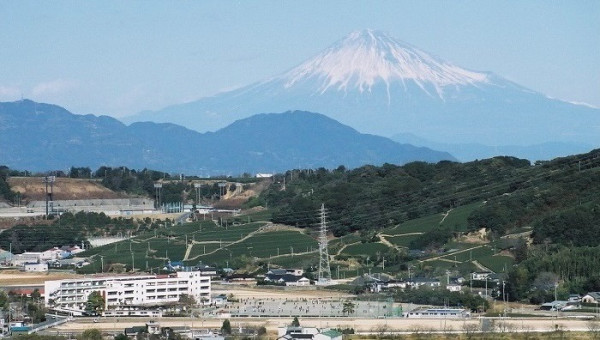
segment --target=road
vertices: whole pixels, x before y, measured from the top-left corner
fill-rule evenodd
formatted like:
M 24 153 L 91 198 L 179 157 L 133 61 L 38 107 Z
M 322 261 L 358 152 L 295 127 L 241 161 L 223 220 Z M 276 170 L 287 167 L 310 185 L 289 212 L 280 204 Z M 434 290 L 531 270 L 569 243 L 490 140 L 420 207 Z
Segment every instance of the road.
M 495 332 L 548 332 L 558 329 L 566 331 L 590 331 L 590 321 L 582 319 L 528 318 L 507 318 L 435 319 L 392 318 L 382 319 L 342 317 L 338 318 L 317 318 L 299 317 L 300 322 L 303 326 L 325 328 L 352 328 L 359 332 L 370 333 L 374 332 L 397 333 L 416 332 L 420 333 L 435 332 L 473 332 L 480 329 L 484 323 L 492 325 Z M 123 331 L 124 328 L 143 325 L 148 320 L 143 318 L 100 318 L 97 323 L 93 323 L 93 318 L 79 318 L 54 328 L 49 332 L 78 332 L 91 328 L 96 328 L 106 332 Z M 217 329 L 221 327 L 224 319 L 218 318 L 161 318 L 157 320 L 161 327 L 187 327 L 195 329 Z M 294 318 L 284 317 L 282 318 L 229 318 L 232 325 L 244 327 L 257 327 L 264 326 L 270 331 L 275 331 L 277 327 L 289 325 Z

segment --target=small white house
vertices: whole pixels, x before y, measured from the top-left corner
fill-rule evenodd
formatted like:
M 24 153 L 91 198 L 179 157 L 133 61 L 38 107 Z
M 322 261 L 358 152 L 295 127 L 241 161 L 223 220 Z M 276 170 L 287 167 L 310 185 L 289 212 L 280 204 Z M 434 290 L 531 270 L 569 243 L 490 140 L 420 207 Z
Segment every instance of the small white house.
M 600 292 L 589 292 L 581 298 L 581 302 L 584 303 L 596 303 L 600 302 Z
M 418 308 L 404 314 L 408 318 L 466 318 L 470 317 L 470 312 L 465 309 L 449 308 Z
M 471 279 L 475 281 L 482 281 L 487 279 L 493 273 L 489 272 L 472 272 L 471 275 Z
M 44 262 L 43 263 L 33 262 L 27 262 L 29 263 L 24 263 L 23 268 L 24 272 L 47 272 L 48 270 L 48 263 Z
M 286 286 L 308 286 L 310 285 L 310 281 L 309 279 L 305 277 L 302 277 L 296 281 L 287 281 L 285 282 Z
M 462 290 L 462 286 L 459 284 L 448 284 L 447 286 L 446 284 L 446 289 L 452 292 L 460 292 Z
M 43 260 L 57 260 L 62 259 L 63 255 L 63 251 L 59 248 L 58 247 L 54 247 L 42 252 L 41 253 L 40 258 Z

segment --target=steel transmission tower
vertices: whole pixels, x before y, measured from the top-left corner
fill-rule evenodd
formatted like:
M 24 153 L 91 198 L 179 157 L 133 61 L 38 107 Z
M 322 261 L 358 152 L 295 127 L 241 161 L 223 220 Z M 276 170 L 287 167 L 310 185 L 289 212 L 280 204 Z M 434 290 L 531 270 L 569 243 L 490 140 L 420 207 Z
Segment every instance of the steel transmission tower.
M 331 283 L 331 275 L 328 248 L 327 230 L 326 223 L 326 213 L 325 208 L 323 203 L 320 210 L 320 225 L 319 248 L 319 259 L 318 280 L 317 285 L 327 285 Z

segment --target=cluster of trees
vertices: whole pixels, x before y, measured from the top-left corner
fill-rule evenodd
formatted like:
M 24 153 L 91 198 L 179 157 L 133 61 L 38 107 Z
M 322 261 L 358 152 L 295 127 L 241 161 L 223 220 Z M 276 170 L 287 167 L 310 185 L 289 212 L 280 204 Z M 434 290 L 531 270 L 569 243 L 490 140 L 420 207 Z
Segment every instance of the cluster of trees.
M 124 217 L 112 218 L 103 213 L 89 212 L 78 212 L 74 214 L 70 212 L 66 212 L 52 222 L 52 226 L 42 225 L 17 225 L 0 234 L 0 249 L 12 249 L 13 253 L 21 253 L 27 251 L 43 251 L 55 246 L 72 245 L 80 245 L 83 241 L 87 246 L 87 239 L 91 236 L 111 236 L 130 233 L 135 234 L 141 231 L 156 229 L 160 227 L 161 221 L 148 218 L 142 221 Z
M 41 225 L 28 226 L 26 225 L 19 225 L 0 233 L 0 248 L 5 249 L 12 249 L 12 253 L 21 253 L 27 251 L 43 251 L 56 246 L 80 244 L 85 238 L 83 231 L 78 227 L 74 225 L 64 226 L 57 228 Z
M 0 197 L 8 201 L 14 201 L 17 194 L 16 192 L 12 191 L 8 183 L 8 177 L 16 174 L 5 166 L 0 166 Z
M 163 172 L 145 169 L 138 171 L 124 167 L 113 168 L 102 166 L 95 173 L 95 177 L 102 178 L 102 184 L 106 187 L 112 190 L 153 197 L 155 196 L 155 191 L 154 184 L 161 179 L 163 182 L 161 190 L 161 202 L 167 203 L 193 201 L 197 203 L 195 199 L 213 199 L 218 198 L 221 193 L 226 193 L 230 190 L 235 190 L 235 187 L 224 187 L 222 190 L 217 183 L 211 184 L 202 184 L 198 191 L 201 197 L 196 197 L 196 192 L 192 182 L 183 180 L 183 177 L 175 178 L 168 174 Z M 188 179 L 197 178 L 195 177 L 189 177 Z
M 103 213 L 89 212 L 79 211 L 81 212 L 74 213 L 68 212 L 61 214 L 60 218 L 55 220 L 53 224 L 61 228 L 66 227 L 72 227 L 76 226 L 84 236 L 104 236 L 130 233 L 134 233 L 146 225 L 132 218 L 126 218 L 120 217 L 116 218 L 112 218 Z M 150 221 L 146 221 L 148 224 Z
M 35 289 L 29 296 L 18 294 L 12 291 L 6 292 L 0 290 L 0 309 L 6 316 L 19 317 L 24 316 L 34 323 L 42 322 L 46 320 L 45 316 L 47 311 L 44 305 L 43 300 L 38 289 Z M 12 307 L 9 311 L 9 304 Z
M 482 311 L 487 310 L 489 306 L 488 302 L 483 297 L 470 294 L 464 294 L 460 292 L 451 292 L 445 289 L 432 289 L 428 287 L 421 287 L 418 289 L 414 289 L 398 290 L 394 295 L 394 300 L 401 302 L 408 302 L 426 305 L 442 305 L 463 307 L 475 311 Z
M 529 249 L 527 258 L 522 261 L 508 272 L 506 291 L 510 300 L 527 300 L 533 303 L 540 303 L 554 300 L 554 291 L 556 287 L 558 298 L 566 299 L 569 293 L 575 293 L 584 294 L 588 292 L 600 290 L 600 274 L 597 269 L 600 265 L 600 246 L 590 247 L 566 247 L 559 245 L 539 245 Z

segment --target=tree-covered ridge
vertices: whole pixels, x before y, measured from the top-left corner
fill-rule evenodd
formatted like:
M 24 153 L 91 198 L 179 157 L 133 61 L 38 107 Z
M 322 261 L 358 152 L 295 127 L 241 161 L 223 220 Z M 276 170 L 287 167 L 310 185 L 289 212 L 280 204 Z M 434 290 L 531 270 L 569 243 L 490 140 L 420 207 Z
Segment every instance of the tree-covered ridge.
M 501 157 L 465 163 L 443 161 L 436 164 L 417 162 L 401 166 L 386 164 L 380 167 L 366 166 L 348 171 L 343 167 L 330 171 L 321 168 L 313 171 L 294 170 L 275 178 L 270 188 L 250 204 L 265 204 L 274 209 L 273 221 L 307 228 L 319 223 L 317 211 L 323 202 L 326 206 L 331 229 L 336 236 L 360 230 L 370 230 L 393 226 L 407 220 L 447 211 L 452 208 L 474 202 L 486 202 L 469 216 L 469 230 L 488 228 L 498 237 L 523 226 L 533 227 L 535 242 L 545 241 L 590 245 L 590 238 L 582 239 L 598 226 L 600 195 L 600 150 L 595 150 L 587 154 L 563 158 L 531 165 L 529 161 L 510 157 Z M 569 235 L 559 237 L 566 228 L 570 229 Z M 589 229 L 584 232 L 575 232 L 584 226 Z
M 284 177 L 276 178 L 270 189 L 263 193 L 259 199 L 265 204 L 278 209 L 274 216 L 274 221 L 305 227 L 313 225 L 318 222 L 318 216 L 314 213 L 323 202 L 327 207 L 333 231 L 337 236 L 363 229 L 374 229 L 392 226 L 407 220 L 445 211 L 451 208 L 477 201 L 482 201 L 494 196 L 519 189 L 518 178 L 525 176 L 533 170 L 529 161 L 508 157 L 497 157 L 492 159 L 461 164 L 445 161 L 435 164 L 416 162 L 401 166 L 386 164 L 380 167 L 366 166 L 348 171 L 342 167 L 332 171 L 321 169 L 313 171 L 288 171 Z
M 520 183 L 520 189 L 508 194 L 490 198 L 486 204 L 472 214 L 469 218 L 469 222 L 472 227 L 485 227 L 500 235 L 504 235 L 507 231 L 528 225 L 533 228 L 533 240 L 537 243 L 556 243 L 579 246 L 595 246 L 600 243 L 593 237 L 600 232 L 600 151 L 596 150 L 588 154 L 577 157 L 558 159 L 535 168 L 530 177 Z

